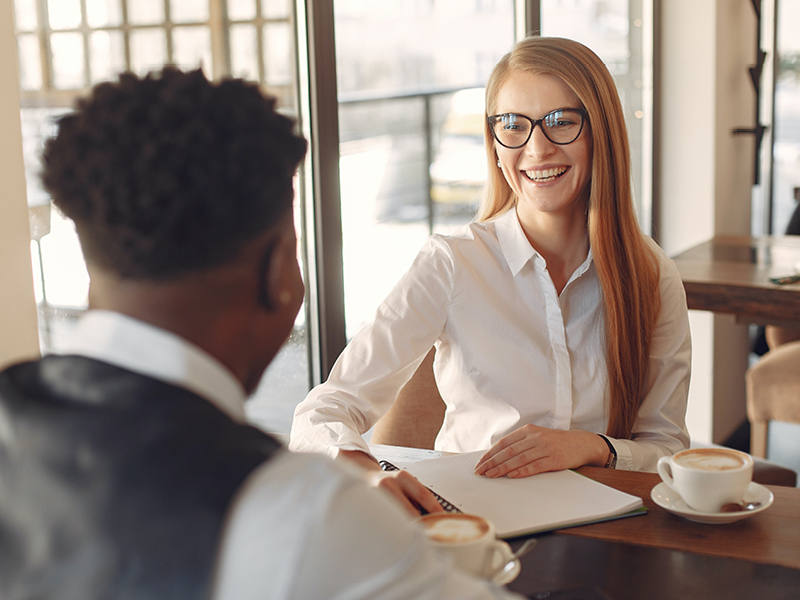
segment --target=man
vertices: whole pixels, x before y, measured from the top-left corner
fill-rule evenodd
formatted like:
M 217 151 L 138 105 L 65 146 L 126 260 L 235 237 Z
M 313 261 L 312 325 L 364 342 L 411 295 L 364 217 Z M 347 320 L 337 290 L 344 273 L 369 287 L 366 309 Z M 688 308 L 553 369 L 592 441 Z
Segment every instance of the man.
M 13 366 L 0 374 L 0 598 L 13 599 L 309 598 L 505 598 L 504 591 L 461 574 L 430 548 L 404 511 L 387 498 L 367 488 L 360 472 L 346 470 L 321 457 L 290 454 L 273 438 L 244 424 L 244 403 L 290 332 L 305 293 L 296 258 L 296 240 L 292 214 L 294 175 L 307 144 L 257 87 L 236 79 L 211 84 L 201 73 L 167 69 L 142 79 L 127 73 L 115 83 L 101 84 L 59 123 L 59 133 L 45 147 L 43 180 L 59 209 L 74 220 L 91 278 L 88 310 L 64 354 Z

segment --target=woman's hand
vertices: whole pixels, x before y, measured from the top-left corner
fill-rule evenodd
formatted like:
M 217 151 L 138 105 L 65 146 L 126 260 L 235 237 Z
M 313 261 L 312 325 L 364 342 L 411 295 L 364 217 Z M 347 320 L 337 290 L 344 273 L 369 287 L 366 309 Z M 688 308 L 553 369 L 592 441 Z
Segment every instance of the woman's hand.
M 548 429 L 534 425 L 525 425 L 502 438 L 480 458 L 475 469 L 476 474 L 494 478 L 506 476 L 513 478 L 527 477 L 538 473 L 575 468 L 586 465 L 605 466 L 610 451 L 603 439 L 594 433 L 576 430 L 570 431 Z
M 339 455 L 358 464 L 365 469 L 367 482 L 373 487 L 385 490 L 390 494 L 405 508 L 414 516 L 419 516 L 422 508 L 429 513 L 444 512 L 443 508 L 430 490 L 421 483 L 412 475 L 406 471 L 382 471 L 377 461 L 372 457 L 364 452 L 358 451 L 347 451 L 341 450 Z

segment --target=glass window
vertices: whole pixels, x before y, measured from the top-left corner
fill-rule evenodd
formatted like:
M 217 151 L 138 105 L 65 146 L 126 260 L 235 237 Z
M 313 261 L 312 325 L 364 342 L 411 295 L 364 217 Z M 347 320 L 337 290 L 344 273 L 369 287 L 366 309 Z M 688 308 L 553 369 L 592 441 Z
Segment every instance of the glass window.
M 38 36 L 34 34 L 17 35 L 20 86 L 22 90 L 36 90 L 42 87 L 42 73 L 39 40 Z
M 645 22 L 643 4 L 652 0 L 541 0 L 541 35 L 573 38 L 587 45 L 604 61 L 614 78 L 623 104 L 631 145 L 632 177 L 637 210 L 642 228 L 648 234 L 651 230 L 651 194 L 650 183 L 652 175 L 650 124 L 652 120 L 652 106 L 649 99 L 652 95 L 652 65 L 644 58 L 647 54 L 645 29 L 654 27 L 652 23 Z
M 484 84 L 492 67 L 514 42 L 514 1 L 497 2 L 491 12 L 481 12 L 474 2 L 425 2 L 338 0 L 334 3 L 335 15 L 340 137 L 340 167 L 346 328 L 349 339 L 372 318 L 374 311 L 409 266 L 431 231 L 448 232 L 472 220 L 485 182 L 486 166 L 483 145 Z
M 120 0 L 86 0 L 87 22 L 90 28 L 96 28 L 108 26 L 114 27 L 119 26 L 122 22 L 122 14 Z
M 231 21 L 248 20 L 254 19 L 256 15 L 256 5 L 255 0 L 228 0 L 227 6 L 228 8 L 228 17 Z
M 175 23 L 193 23 L 204 22 L 209 19 L 209 0 L 171 0 L 171 20 Z
M 118 73 L 125 69 L 124 41 L 122 31 L 106 31 L 94 31 L 90 36 L 90 69 L 93 84 L 102 81 L 111 79 Z
M 54 30 L 75 29 L 81 26 L 82 17 L 80 0 L 48 0 L 47 4 L 49 21 L 50 28 Z
M 32 31 L 36 29 L 38 25 L 38 19 L 36 11 L 36 5 L 35 0 L 14 0 L 14 8 L 15 24 L 17 31 Z
M 291 81 L 292 63 L 289 42 L 291 35 L 289 23 L 283 22 L 269 23 L 264 26 L 264 48 L 265 82 L 268 86 L 287 86 Z
M 163 23 L 165 17 L 164 12 L 164 4 L 163 0 L 138 0 L 127 2 L 128 20 L 131 24 L 138 25 L 150 25 Z
M 255 80 L 259 80 L 257 31 L 255 25 L 251 24 L 243 24 L 239 25 L 231 25 L 230 32 L 231 71 L 233 76 Z
M 137 29 L 130 32 L 130 67 L 133 72 L 143 75 L 151 70 L 161 68 L 167 61 L 166 32 L 160 28 L 148 28 L 146 29 Z
M 52 55 L 53 83 L 56 88 L 63 89 L 82 89 L 86 85 L 83 36 L 79 33 L 55 33 L 50 36 L 51 51 Z
M 290 0 L 262 0 L 262 10 L 264 18 L 273 19 L 284 19 L 289 17 L 291 13 L 291 7 Z
M 53 208 L 39 181 L 39 158 L 44 140 L 54 133 L 54 120 L 69 110 L 77 96 L 86 92 L 90 84 L 109 79 L 128 69 L 141 74 L 169 63 L 192 69 L 201 65 L 209 76 L 224 76 L 230 63 L 233 74 L 257 81 L 270 93 L 277 96 L 282 109 L 296 115 L 295 41 L 292 5 L 289 0 L 259 2 L 264 15 L 258 15 L 256 0 L 228 0 L 228 18 L 239 21 L 234 26 L 224 19 L 224 0 L 169 0 L 169 15 L 165 15 L 165 0 L 82 0 L 14 0 L 22 102 L 21 119 L 31 225 L 34 286 L 39 308 L 40 340 L 44 352 L 58 347 L 70 331 L 77 317 L 87 309 L 88 277 L 73 224 Z M 247 409 L 259 423 L 270 430 L 288 432 L 295 403 L 304 397 L 309 387 L 308 346 L 304 311 L 300 312 L 291 338 L 270 367 Z M 37 1 L 45 12 L 44 17 L 54 32 L 38 28 Z M 223 50 L 218 57 L 212 54 L 212 45 Z M 51 55 L 42 58 L 42 48 L 47 48 Z M 298 198 L 298 225 L 302 198 Z M 127 22 L 122 11 L 127 6 Z M 86 10 L 84 23 L 81 6 Z
M 796 34 L 800 27 L 800 2 L 778 2 L 778 11 L 777 54 L 778 64 L 775 87 L 773 166 L 773 184 L 772 188 L 773 216 L 772 230 L 777 236 L 786 232 L 790 219 L 800 204 L 800 37 Z M 800 234 L 800 230 L 791 232 L 796 235 Z
M 208 77 L 213 77 L 211 57 L 211 40 L 209 28 L 204 26 L 193 26 L 191 27 L 177 27 L 173 29 L 173 63 L 184 69 L 194 69 L 201 66 Z

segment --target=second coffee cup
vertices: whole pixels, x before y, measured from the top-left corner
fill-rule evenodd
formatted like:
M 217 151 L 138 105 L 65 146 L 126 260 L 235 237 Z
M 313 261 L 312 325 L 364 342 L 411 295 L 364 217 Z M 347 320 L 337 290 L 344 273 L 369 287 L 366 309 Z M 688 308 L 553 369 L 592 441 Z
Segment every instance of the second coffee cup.
M 432 544 L 451 555 L 459 569 L 480 577 L 485 577 L 494 569 L 501 565 L 506 554 L 510 557 L 507 544 L 496 538 L 494 527 L 490 521 L 479 516 L 459 513 L 436 513 L 421 517 L 419 521 Z

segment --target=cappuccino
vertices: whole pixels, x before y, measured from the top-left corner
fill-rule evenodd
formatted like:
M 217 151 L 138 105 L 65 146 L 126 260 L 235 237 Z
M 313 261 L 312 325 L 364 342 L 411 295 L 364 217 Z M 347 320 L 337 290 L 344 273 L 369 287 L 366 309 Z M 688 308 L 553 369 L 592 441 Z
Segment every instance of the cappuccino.
M 704 448 L 700 449 L 693 449 L 681 452 L 675 455 L 674 459 L 677 464 L 683 467 L 708 471 L 722 471 L 742 468 L 747 465 L 746 457 L 737 453 L 711 448 Z
M 667 486 L 678 493 L 687 506 L 697 512 L 710 513 L 718 513 L 725 504 L 740 503 L 751 481 L 754 461 L 751 456 L 735 450 L 724 448 L 697 448 L 682 451 L 672 456 L 661 457 L 657 464 L 658 473 Z
M 490 527 L 486 520 L 476 516 L 463 514 L 436 514 L 426 516 L 420 520 L 429 539 L 440 544 L 456 544 L 468 542 L 482 538 L 490 532 Z
M 491 522 L 479 516 L 459 513 L 438 513 L 422 516 L 419 521 L 427 537 L 433 546 L 450 555 L 459 569 L 472 574 L 483 577 L 507 560 L 506 556 L 510 556 L 510 549 L 506 543 L 496 539 L 494 528 Z

